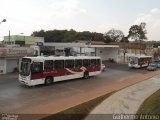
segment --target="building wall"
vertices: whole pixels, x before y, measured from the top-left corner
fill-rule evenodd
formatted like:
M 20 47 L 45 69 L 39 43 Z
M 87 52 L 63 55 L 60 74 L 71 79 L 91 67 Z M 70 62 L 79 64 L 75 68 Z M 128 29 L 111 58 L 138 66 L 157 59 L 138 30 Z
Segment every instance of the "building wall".
M 93 52 L 95 56 L 95 48 L 86 48 L 88 47 L 84 48 L 81 48 L 81 51 L 80 51 L 80 47 L 73 47 L 72 50 L 73 50 L 73 54 L 76 55 L 80 55 L 80 52 L 81 52 L 81 55 L 93 56 Z
M 0 50 L 0 74 L 4 74 L 12 72 L 14 72 L 15 68 L 18 68 L 19 66 L 19 59 L 25 56 L 31 56 L 35 54 L 35 50 L 34 47 L 1 47 Z
M 11 35 L 10 38 L 10 42 L 13 44 L 15 44 L 15 41 L 25 41 L 25 44 L 28 45 L 37 45 L 35 44 L 40 43 L 44 44 L 44 37 L 34 37 L 30 36 L 16 35 Z M 4 36 L 4 43 L 7 43 L 9 40 L 9 36 Z
M 96 55 L 96 56 L 100 56 L 104 62 L 106 60 L 113 59 L 116 63 L 118 60 L 118 49 L 120 48 L 96 48 L 96 53 L 95 52 L 95 48 L 82 48 L 81 51 L 82 52 L 81 55 L 94 56 L 95 56 L 95 53 Z M 73 50 L 75 52 L 79 55 L 80 55 L 80 48 L 74 47 Z
M 12 58 L 7 58 L 6 61 L 6 73 L 16 72 L 15 71 L 15 69 L 19 68 L 19 59 L 21 58 L 14 57 Z
M 7 58 L 0 58 L 0 74 L 4 74 L 14 72 L 15 70 L 15 68 L 19 68 L 19 59 L 23 57 L 9 57 Z
M 0 58 L 0 74 L 5 74 L 6 72 L 6 68 L 5 65 L 6 67 L 6 62 L 5 58 Z
M 118 62 L 118 48 L 97 48 L 97 56 L 101 56 L 102 60 L 107 60 L 112 59 L 116 62 Z
M 141 53 L 140 50 L 132 49 L 126 49 L 126 53 L 124 55 L 124 49 L 120 49 L 119 52 L 118 59 L 118 63 L 128 63 L 128 60 L 130 56 L 141 55 L 145 55 L 144 51 L 141 50 Z

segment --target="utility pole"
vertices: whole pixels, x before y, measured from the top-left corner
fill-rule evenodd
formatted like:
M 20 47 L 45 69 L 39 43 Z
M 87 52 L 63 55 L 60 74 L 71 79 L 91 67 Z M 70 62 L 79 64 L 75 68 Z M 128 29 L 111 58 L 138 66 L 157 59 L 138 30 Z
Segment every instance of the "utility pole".
M 9 45 L 11 43 L 10 38 L 10 29 L 9 32 Z

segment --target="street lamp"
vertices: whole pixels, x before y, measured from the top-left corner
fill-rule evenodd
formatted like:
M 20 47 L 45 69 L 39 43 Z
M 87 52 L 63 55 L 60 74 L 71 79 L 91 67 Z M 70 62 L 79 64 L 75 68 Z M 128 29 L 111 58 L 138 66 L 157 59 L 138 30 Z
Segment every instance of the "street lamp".
M 25 37 L 24 33 L 20 33 L 23 37 L 23 41 L 25 41 Z
M 6 19 L 3 19 L 0 23 L 1 25 L 2 22 L 6 22 Z
M 6 22 L 6 19 L 3 19 L 0 23 L 1 25 L 2 22 Z
M 24 33 L 19 33 L 21 34 L 23 38 L 23 41 L 24 43 L 20 46 L 25 45 L 25 36 Z

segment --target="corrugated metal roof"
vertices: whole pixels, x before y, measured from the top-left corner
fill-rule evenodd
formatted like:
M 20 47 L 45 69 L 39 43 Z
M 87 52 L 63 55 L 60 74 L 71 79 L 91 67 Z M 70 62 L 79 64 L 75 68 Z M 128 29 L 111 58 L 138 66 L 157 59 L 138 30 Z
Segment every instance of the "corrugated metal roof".
M 50 46 L 63 47 L 86 47 L 88 46 L 84 43 L 44 43 L 44 46 Z
M 96 48 L 119 48 L 119 45 L 90 45 L 87 47 Z
M 106 47 L 111 48 L 119 48 L 119 45 L 94 45 L 90 44 L 88 45 L 84 43 L 44 43 L 44 46 L 49 46 L 62 47 L 84 47 L 97 48 L 108 48 Z

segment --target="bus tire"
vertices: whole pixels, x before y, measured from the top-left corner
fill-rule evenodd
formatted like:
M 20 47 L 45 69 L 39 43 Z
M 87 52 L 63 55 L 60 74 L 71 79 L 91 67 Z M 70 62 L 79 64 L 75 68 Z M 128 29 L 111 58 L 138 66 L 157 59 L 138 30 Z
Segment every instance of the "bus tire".
M 89 77 L 89 72 L 87 71 L 85 72 L 84 73 L 83 79 L 84 77 L 84 79 L 88 79 Z
M 51 77 L 46 77 L 45 81 L 45 85 L 51 85 L 53 82 L 53 78 Z

